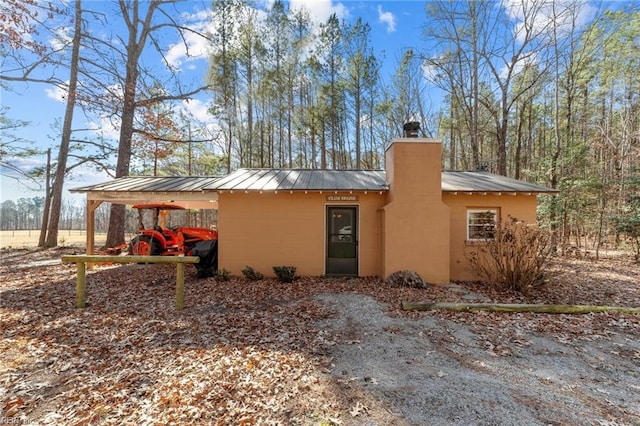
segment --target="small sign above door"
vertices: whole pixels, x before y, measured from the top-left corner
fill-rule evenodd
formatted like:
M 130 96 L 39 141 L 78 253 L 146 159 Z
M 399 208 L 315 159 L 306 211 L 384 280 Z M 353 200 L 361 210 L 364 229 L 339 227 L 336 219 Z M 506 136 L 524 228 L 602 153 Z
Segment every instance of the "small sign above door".
M 358 196 L 356 195 L 329 195 L 325 197 L 327 201 L 358 201 Z

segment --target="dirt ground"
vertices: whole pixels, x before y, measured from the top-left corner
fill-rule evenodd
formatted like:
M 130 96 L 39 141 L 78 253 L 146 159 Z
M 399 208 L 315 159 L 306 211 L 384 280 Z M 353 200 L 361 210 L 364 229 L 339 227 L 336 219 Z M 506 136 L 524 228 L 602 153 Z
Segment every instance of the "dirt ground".
M 175 268 L 170 265 L 127 265 L 99 267 L 88 274 L 87 308 L 75 309 L 75 265 L 62 265 L 58 259 L 75 248 L 41 250 L 0 250 L 0 424 L 54 424 L 59 425 L 146 424 L 458 425 L 640 425 L 640 316 L 607 313 L 578 315 L 510 314 L 432 311 L 420 313 L 401 311 L 401 301 L 422 301 L 591 304 L 640 307 L 640 268 L 627 257 L 613 257 L 596 262 L 586 259 L 555 259 L 548 269 L 549 284 L 528 298 L 511 293 L 489 291 L 482 285 L 459 284 L 419 289 L 388 287 L 380 278 L 334 279 L 308 276 L 288 285 L 269 279 L 253 282 L 238 276 L 226 281 L 196 278 L 195 269 L 187 269 L 186 309 L 175 311 Z

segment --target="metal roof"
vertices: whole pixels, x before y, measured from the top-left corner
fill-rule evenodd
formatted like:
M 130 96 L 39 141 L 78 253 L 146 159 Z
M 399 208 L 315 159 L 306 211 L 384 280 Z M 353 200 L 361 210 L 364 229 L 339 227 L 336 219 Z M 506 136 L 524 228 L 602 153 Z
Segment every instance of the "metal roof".
M 86 193 L 87 200 L 129 205 L 138 204 L 147 204 L 160 202 L 190 209 L 206 209 L 217 208 L 217 193 L 205 193 L 203 188 L 219 179 L 218 177 L 194 177 L 138 176 L 127 176 L 99 184 L 71 189 L 70 192 L 81 193 Z
M 74 188 L 69 191 L 74 192 L 94 192 L 98 191 L 113 192 L 202 192 L 205 187 L 213 183 L 220 178 L 211 176 L 205 177 L 200 177 L 190 176 L 186 177 L 146 176 L 126 176 L 110 181 L 98 184 L 82 187 Z
M 240 169 L 212 183 L 203 189 L 208 190 L 222 191 L 229 190 L 256 191 L 273 191 L 284 190 L 297 191 L 308 190 L 312 191 L 329 190 L 372 191 L 389 190 L 387 185 L 385 171 L 343 170 L 293 169 Z
M 556 193 L 560 191 L 554 189 L 535 184 L 530 183 L 483 171 L 446 171 L 442 173 L 442 192 L 495 192 L 540 193 Z
M 146 193 L 164 193 L 179 194 L 194 200 L 201 193 L 211 193 L 234 190 L 243 191 L 330 191 L 389 191 L 385 171 L 294 169 L 240 169 L 224 177 L 165 177 L 133 176 L 123 177 L 104 183 L 71 189 L 71 192 L 85 192 L 95 194 L 111 194 L 115 197 L 121 197 L 128 192 L 132 197 Z M 482 171 L 444 171 L 442 175 L 442 192 L 493 193 L 504 192 L 527 193 L 555 193 L 559 191 L 546 187 Z

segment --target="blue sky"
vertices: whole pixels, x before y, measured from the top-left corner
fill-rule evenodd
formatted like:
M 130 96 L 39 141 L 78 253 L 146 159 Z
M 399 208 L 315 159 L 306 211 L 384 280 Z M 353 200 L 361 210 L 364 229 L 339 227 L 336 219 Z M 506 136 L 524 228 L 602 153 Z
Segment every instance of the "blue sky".
M 425 1 L 378 1 L 290 0 L 290 8 L 307 7 L 313 20 L 324 22 L 333 12 L 341 19 L 352 22 L 359 17 L 371 26 L 371 33 L 376 55 L 385 65 L 383 72 L 390 74 L 405 48 L 419 46 L 421 38 L 421 28 L 425 20 Z M 31 83 L 14 83 L 6 89 L 0 89 L 0 105 L 8 107 L 7 116 L 13 120 L 22 120 L 32 122 L 28 127 L 12 132 L 16 135 L 43 149 L 50 147 L 55 157 L 60 132 L 54 127 L 56 122 L 61 122 L 64 114 L 63 92 L 53 86 Z M 199 79 L 206 74 L 207 65 L 206 52 L 203 41 L 194 36 L 190 41 L 190 54 L 201 53 L 199 57 L 186 57 L 184 49 L 177 39 L 166 39 L 167 47 L 171 48 L 169 55 L 175 66 L 179 67 L 182 77 Z M 0 176 L 0 201 L 43 196 L 43 190 L 32 182 Z M 179 11 L 186 14 L 190 25 L 200 25 L 199 20 L 210 6 L 210 1 L 190 0 L 179 4 Z M 65 187 L 70 188 L 109 180 L 108 175 L 88 170 L 81 170 L 67 178 Z M 185 106 L 191 114 L 202 119 L 206 119 L 206 97 L 201 96 Z M 113 2 L 88 0 L 85 4 L 87 8 L 103 10 L 113 17 L 109 25 L 118 25 L 118 19 L 108 12 L 115 7 Z M 84 117 L 78 109 L 74 117 L 74 128 L 87 127 L 95 123 L 95 118 Z M 16 160 L 16 164 L 25 169 L 45 163 L 45 157 Z M 117 130 L 107 131 L 117 145 Z M 82 199 L 65 191 L 64 196 L 73 199 Z M 272 0 L 263 0 L 266 6 Z M 95 22 L 96 29 L 101 24 Z
M 289 0 L 291 10 L 304 6 L 316 22 L 325 22 L 333 12 L 342 20 L 352 22 L 359 18 L 370 25 L 372 41 L 378 60 L 383 63 L 382 75 L 385 80 L 392 75 L 403 52 L 408 48 L 414 48 L 421 52 L 427 52 L 422 32 L 426 22 L 425 1 L 323 0 Z M 8 108 L 7 115 L 9 119 L 31 121 L 30 125 L 12 133 L 43 149 L 52 147 L 53 156 L 57 155 L 56 147 L 59 142 L 59 130 L 53 127 L 56 122 L 61 122 L 64 114 L 63 92 L 55 87 L 32 83 L 26 84 L 15 83 L 7 89 L 0 89 L 0 105 Z M 173 67 L 179 70 L 183 80 L 201 81 L 207 70 L 207 50 L 205 40 L 193 35 L 187 37 L 190 55 L 186 57 L 186 50 L 174 33 L 161 39 L 168 51 L 167 57 Z M 176 4 L 176 14 L 184 24 L 202 30 L 206 30 L 206 14 L 211 4 L 211 0 L 187 0 Z M 113 11 L 117 7 L 114 0 L 84 0 L 85 8 L 104 11 L 107 27 L 96 21 L 89 21 L 91 31 L 107 37 L 109 32 L 114 33 L 123 25 Z M 31 182 L 22 182 L 0 175 L 0 202 L 8 199 L 29 198 L 43 195 L 43 190 Z M 77 171 L 66 179 L 65 188 L 71 188 L 105 181 L 111 179 L 105 174 L 86 169 Z M 117 145 L 118 131 L 95 117 L 83 117 L 81 110 L 76 110 L 73 129 L 95 127 L 101 127 L 104 133 Z M 184 103 L 183 108 L 193 117 L 204 123 L 211 120 L 206 111 L 207 95 L 202 93 L 196 99 Z M 16 160 L 15 164 L 25 169 L 45 163 L 44 157 L 25 160 Z M 583 9 L 585 23 L 593 16 L 593 2 L 588 2 Z M 274 0 L 255 0 L 263 10 Z M 65 190 L 64 198 L 82 200 L 81 196 L 73 196 Z M 163 63 L 156 58 L 153 66 L 164 67 Z M 520 0 L 505 0 L 507 4 L 519 4 Z M 604 2 L 610 6 L 624 4 L 620 2 Z M 440 97 L 436 95 L 429 100 L 435 104 Z M 554 0 L 559 3 L 568 3 L 572 0 Z M 433 110 L 439 109 L 440 105 L 431 105 Z M 68 76 L 63 75 L 59 77 L 66 81 Z M 511 19 L 518 19 L 515 12 Z

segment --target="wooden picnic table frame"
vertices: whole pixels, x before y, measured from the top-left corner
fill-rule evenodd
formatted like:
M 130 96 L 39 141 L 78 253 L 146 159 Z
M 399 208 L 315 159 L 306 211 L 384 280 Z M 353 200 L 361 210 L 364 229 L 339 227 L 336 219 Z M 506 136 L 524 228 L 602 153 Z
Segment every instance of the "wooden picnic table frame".
M 86 304 L 86 274 L 87 264 L 96 263 L 172 263 L 176 265 L 176 299 L 175 306 L 176 310 L 182 310 L 184 306 L 184 265 L 188 263 L 192 264 L 199 263 L 199 256 L 154 256 L 90 255 L 68 255 L 61 258 L 62 262 L 67 263 L 76 263 L 77 269 L 76 294 L 76 308 L 84 308 Z

